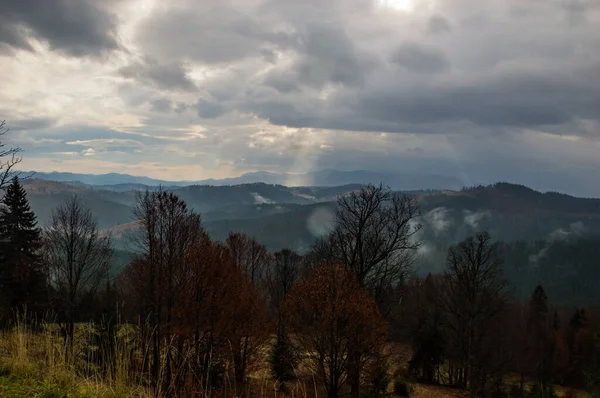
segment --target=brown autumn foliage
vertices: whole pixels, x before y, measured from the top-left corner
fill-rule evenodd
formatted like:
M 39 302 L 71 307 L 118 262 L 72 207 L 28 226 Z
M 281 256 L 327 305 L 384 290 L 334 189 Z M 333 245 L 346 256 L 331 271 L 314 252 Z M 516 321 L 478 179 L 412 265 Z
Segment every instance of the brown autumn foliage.
M 386 339 L 387 329 L 374 301 L 366 290 L 361 288 L 354 274 L 343 265 L 323 265 L 315 270 L 308 279 L 298 282 L 285 300 L 283 308 L 295 343 L 306 355 L 308 364 L 313 372 L 321 380 L 329 398 L 338 397 L 348 378 L 348 359 L 350 352 L 360 354 L 358 359 L 360 370 L 364 371 L 380 351 Z
M 200 225 L 200 218 L 172 193 L 152 192 L 139 197 L 136 213 L 143 227 L 137 241 L 142 251 L 123 272 L 121 283 L 123 290 L 132 302 L 139 323 L 144 334 L 142 373 L 148 372 L 157 391 L 180 391 L 184 385 L 194 384 L 195 392 L 209 393 L 223 381 L 223 374 L 234 380 L 236 389 L 243 387 L 247 371 L 258 357 L 259 348 L 266 340 L 270 331 L 266 299 L 251 281 L 245 265 L 239 263 L 239 253 L 234 256 L 230 247 L 212 241 Z M 249 249 L 257 248 L 245 235 L 236 235 L 240 242 L 249 242 Z M 187 378 L 199 376 L 203 379 L 190 384 Z

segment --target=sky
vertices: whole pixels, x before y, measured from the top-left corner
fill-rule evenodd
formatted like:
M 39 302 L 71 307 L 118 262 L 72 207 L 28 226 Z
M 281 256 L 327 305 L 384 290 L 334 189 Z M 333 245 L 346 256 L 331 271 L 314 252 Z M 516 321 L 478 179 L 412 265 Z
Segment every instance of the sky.
M 519 182 L 543 190 L 556 190 L 588 196 L 600 196 L 600 34 L 600 1 L 594 0 L 171 0 L 0 0 L 0 58 L 4 78 L 0 80 L 0 120 L 5 119 L 11 130 L 2 140 L 25 149 L 22 167 L 27 170 L 90 173 L 119 172 L 170 180 L 193 180 L 230 177 L 257 170 L 298 173 L 322 169 L 393 171 L 441 174 L 460 178 L 466 185 L 504 181 Z

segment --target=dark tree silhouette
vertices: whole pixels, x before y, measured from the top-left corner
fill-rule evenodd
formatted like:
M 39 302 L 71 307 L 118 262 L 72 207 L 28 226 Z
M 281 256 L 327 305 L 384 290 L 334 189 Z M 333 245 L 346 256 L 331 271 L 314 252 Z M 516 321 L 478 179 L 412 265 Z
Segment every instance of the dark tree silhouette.
M 272 371 L 275 378 L 280 382 L 288 380 L 293 378 L 295 367 L 297 363 L 297 355 L 294 351 L 288 335 L 286 321 L 284 314 L 281 310 L 281 306 L 287 296 L 291 291 L 294 285 L 300 278 L 303 265 L 303 257 L 288 249 L 285 249 L 273 254 L 271 263 L 267 269 L 266 276 L 267 287 L 269 294 L 271 311 L 276 317 L 276 325 L 277 329 L 276 340 L 272 348 L 270 362 Z
M 444 287 L 440 303 L 446 314 L 449 337 L 449 343 L 455 351 L 452 359 L 453 365 L 450 373 L 451 383 L 469 387 L 471 397 L 477 396 L 485 387 L 485 382 L 495 364 L 489 362 L 495 358 L 495 350 L 499 349 L 494 338 L 499 327 L 497 322 L 507 302 L 507 284 L 503 277 L 497 244 L 492 243 L 490 235 L 484 232 L 471 237 L 449 249 L 447 260 L 447 268 L 444 274 Z
M 538 285 L 533 292 L 529 303 L 528 334 L 529 362 L 532 368 L 531 371 L 543 390 L 552 383 L 554 367 L 554 354 L 555 348 L 553 336 L 552 324 L 549 317 L 548 298 L 542 286 Z
M 18 155 L 23 151 L 20 147 L 7 147 L 5 143 L 2 142 L 1 138 L 9 131 L 4 120 L 0 121 L 0 190 L 5 189 L 6 186 L 16 174 L 14 171 L 14 167 L 19 163 L 20 163 L 22 158 Z
M 97 221 L 93 216 L 89 208 L 85 206 L 77 196 L 73 196 L 52 212 L 50 224 L 44 231 L 44 260 L 48 268 L 48 279 L 53 292 L 53 303 L 59 313 L 66 344 L 68 353 L 72 347 L 74 332 L 74 325 L 77 309 L 84 299 L 95 292 L 106 278 L 112 260 L 112 249 L 109 236 L 103 235 L 99 230 Z
M 12 308 L 27 309 L 28 312 L 36 312 L 41 309 L 44 300 L 45 290 L 44 275 L 41 264 L 39 251 L 42 243 L 40 230 L 37 225 L 36 217 L 30 207 L 26 193 L 16 176 L 9 185 L 0 205 L 0 290 L 5 310 Z
M 256 286 L 260 286 L 264 283 L 265 269 L 270 259 L 269 254 L 265 246 L 261 244 L 253 238 L 241 233 L 230 233 L 226 240 L 226 244 L 235 262 L 246 274 L 251 283 Z
M 185 260 L 188 259 L 188 251 L 204 235 L 200 220 L 200 216 L 189 209 L 184 201 L 174 194 L 161 189 L 154 192 L 147 191 L 139 195 L 133 213 L 140 227 L 133 238 L 138 251 L 136 260 L 132 263 L 130 275 L 137 275 L 137 287 L 140 291 L 142 300 L 141 317 L 148 320 L 145 330 L 147 334 L 146 338 L 151 339 L 151 356 L 146 357 L 154 383 L 159 380 L 163 339 L 171 335 L 178 301 L 184 290 L 179 286 L 185 281 L 187 268 Z M 172 383 L 172 356 L 168 352 L 165 363 L 165 383 Z M 162 387 L 156 384 L 157 389 Z
M 368 185 L 359 190 L 339 198 L 333 231 L 325 238 L 316 243 L 314 250 L 321 262 L 328 262 L 344 264 L 354 273 L 360 285 L 368 290 L 380 305 L 383 301 L 390 287 L 402 281 L 413 262 L 420 243 L 413 238 L 421 226 L 415 221 L 421 211 L 415 197 L 395 193 L 382 185 L 376 186 Z

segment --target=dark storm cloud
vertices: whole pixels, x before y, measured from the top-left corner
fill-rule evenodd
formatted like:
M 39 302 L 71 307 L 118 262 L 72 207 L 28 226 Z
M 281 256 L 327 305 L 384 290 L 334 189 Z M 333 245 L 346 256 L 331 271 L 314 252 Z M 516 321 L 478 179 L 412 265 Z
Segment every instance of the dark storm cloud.
M 171 59 L 189 59 L 208 64 L 220 64 L 232 62 L 249 57 L 263 56 L 270 47 L 288 47 L 295 42 L 294 37 L 278 29 L 270 24 L 262 23 L 256 18 L 239 11 L 234 7 L 221 6 L 216 2 L 207 2 L 185 9 L 173 8 L 158 13 L 146 21 L 138 33 L 138 39 L 146 51 L 153 55 Z
M 336 27 L 329 24 L 312 24 L 307 27 L 307 31 L 303 39 L 303 44 L 299 52 L 300 59 L 296 66 L 299 80 L 304 84 L 315 87 L 321 87 L 328 82 L 352 86 L 357 85 L 364 81 L 365 69 L 367 62 L 360 59 L 353 43 L 341 27 Z
M 258 0 L 236 3 L 207 0 L 201 4 L 181 0 L 187 7 L 161 8 L 141 26 L 138 36 L 145 51 L 163 59 L 185 60 L 218 66 L 224 75 L 203 81 L 203 87 L 213 100 L 200 99 L 194 106 L 200 118 L 213 119 L 233 110 L 253 113 L 278 125 L 360 131 L 447 133 L 495 132 L 509 129 L 532 128 L 560 134 L 581 134 L 576 126 L 583 119 L 598 120 L 600 99 L 600 61 L 595 50 L 600 44 L 600 36 L 593 34 L 593 22 L 600 21 L 599 11 L 588 3 L 524 3 L 514 0 L 505 4 L 459 0 L 441 4 L 430 13 L 392 14 L 375 10 L 373 0 L 288 0 L 282 1 Z M 180 80 L 168 78 L 163 87 L 185 87 L 185 73 L 179 73 Z M 398 19 L 395 24 L 384 24 L 391 17 Z M 577 30 L 572 25 L 577 14 Z M 151 72 L 142 72 L 148 80 Z
M 390 58 L 391 62 L 412 72 L 423 73 L 436 73 L 441 72 L 449 67 L 449 63 L 445 56 L 439 51 L 421 46 L 415 43 L 407 43 L 402 45 L 396 50 L 392 54 Z
M 172 90 L 197 91 L 196 85 L 188 75 L 186 69 L 181 63 L 175 62 L 160 63 L 149 57 L 147 57 L 141 62 L 134 63 L 120 69 L 119 72 L 123 77 L 137 80 L 143 83 L 152 85 L 158 88 Z
M 600 109 L 600 72 L 593 70 L 579 72 L 577 80 L 570 76 L 563 78 L 553 74 L 539 75 L 522 73 L 481 81 L 453 82 L 439 85 L 429 84 L 420 85 L 417 91 L 387 79 L 357 92 L 342 91 L 327 100 L 290 99 L 286 100 L 276 95 L 266 99 L 250 97 L 245 105 L 250 110 L 268 119 L 273 123 L 295 127 L 307 127 L 363 131 L 447 133 L 467 133 L 477 126 L 488 128 L 505 127 L 541 128 L 547 126 L 563 126 L 562 130 L 579 119 L 597 119 Z M 574 134 L 577 130 L 567 129 L 567 133 Z
M 99 6 L 100 1 L 90 0 L 0 0 L 0 44 L 4 44 L 5 48 L 20 49 L 29 51 L 33 50 L 29 39 L 36 39 L 47 43 L 51 49 L 73 56 L 96 56 L 119 47 L 117 36 L 117 20 L 113 14 Z
M 572 6 L 516 2 L 504 5 L 458 0 L 422 19 L 424 31 L 437 34 L 423 35 L 405 31 L 399 33 L 379 27 L 368 14 L 361 20 L 342 17 L 321 24 L 315 23 L 310 5 L 299 13 L 294 0 L 277 3 L 278 12 L 296 27 L 300 43 L 293 51 L 293 62 L 271 68 L 262 78 L 236 95 L 229 95 L 222 105 L 255 113 L 277 125 L 362 131 L 449 133 L 495 132 L 522 128 L 539 129 L 556 134 L 599 136 L 597 132 L 580 129 L 577 125 L 582 120 L 600 120 L 600 59 L 596 50 L 600 44 L 600 36 L 594 34 L 593 21 L 600 21 L 600 13 L 588 5 L 574 7 L 582 16 L 577 29 L 566 30 L 571 23 L 566 16 Z M 323 20 L 331 17 L 329 8 L 324 6 Z M 401 43 L 394 39 L 401 36 L 413 37 Z M 389 68 L 377 60 L 382 58 L 392 64 Z M 516 7 L 521 9 L 521 15 L 511 12 Z M 320 95 L 323 88 L 329 89 L 326 96 Z

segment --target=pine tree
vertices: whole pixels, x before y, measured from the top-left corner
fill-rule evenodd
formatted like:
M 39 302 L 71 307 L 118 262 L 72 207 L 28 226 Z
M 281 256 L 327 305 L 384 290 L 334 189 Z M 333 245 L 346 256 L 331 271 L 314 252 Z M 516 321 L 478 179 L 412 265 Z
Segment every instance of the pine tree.
M 528 322 L 529 336 L 529 344 L 533 371 L 537 380 L 544 389 L 552 380 L 554 365 L 554 344 L 552 336 L 553 332 L 552 326 L 549 320 L 548 299 L 546 294 L 542 286 L 538 285 L 531 296 L 529 318 Z
M 17 307 L 21 309 L 26 306 L 28 310 L 34 311 L 39 309 L 44 291 L 44 281 L 39 253 L 41 246 L 41 232 L 37 225 L 36 217 L 30 206 L 25 192 L 18 178 L 14 177 L 7 189 L 0 206 L 0 288 L 2 296 L 2 303 L 5 311 Z

